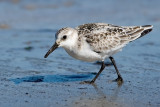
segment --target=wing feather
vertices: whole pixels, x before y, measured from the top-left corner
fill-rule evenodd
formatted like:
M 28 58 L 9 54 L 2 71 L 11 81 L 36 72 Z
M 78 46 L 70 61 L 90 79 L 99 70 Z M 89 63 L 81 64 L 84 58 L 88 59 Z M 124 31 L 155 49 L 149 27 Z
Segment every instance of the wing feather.
M 80 37 L 84 37 L 86 41 L 90 46 L 92 50 L 98 53 L 100 53 L 108 51 L 113 50 L 118 47 L 122 47 L 121 48 L 127 44 L 128 43 L 140 37 L 141 37 L 142 34 L 144 34 L 144 31 L 152 28 L 153 27 L 148 25 L 146 26 L 131 26 L 125 27 L 117 26 L 109 24 L 99 23 L 90 23 L 92 24 L 87 24 L 81 25 L 76 28 L 78 32 L 79 36 Z M 146 32 L 148 32 L 147 30 Z

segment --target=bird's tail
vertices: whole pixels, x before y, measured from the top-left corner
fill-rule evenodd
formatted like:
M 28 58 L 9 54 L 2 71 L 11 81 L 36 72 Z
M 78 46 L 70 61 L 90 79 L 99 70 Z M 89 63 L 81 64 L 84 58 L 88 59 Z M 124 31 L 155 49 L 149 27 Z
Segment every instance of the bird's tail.
M 130 38 L 130 42 L 132 42 L 132 41 L 142 37 L 152 31 L 153 26 L 151 25 L 145 25 L 143 26 L 139 26 L 133 27 L 134 31 L 133 29 L 131 33 L 129 33 Z
M 145 25 L 140 27 L 144 28 L 144 31 L 142 32 L 140 37 L 141 37 L 147 34 L 152 31 L 153 26 L 151 25 Z

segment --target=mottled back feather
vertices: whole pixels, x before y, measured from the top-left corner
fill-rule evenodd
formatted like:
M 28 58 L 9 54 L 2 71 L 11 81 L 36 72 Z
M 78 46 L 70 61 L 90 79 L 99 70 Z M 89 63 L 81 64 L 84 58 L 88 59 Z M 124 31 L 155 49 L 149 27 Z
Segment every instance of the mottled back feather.
M 78 32 L 79 38 L 85 38 L 85 40 L 90 46 L 92 50 L 98 53 L 105 52 L 109 50 L 113 50 L 119 46 L 123 46 L 132 41 L 139 38 L 139 37 L 143 36 L 148 33 L 152 30 L 152 26 L 151 25 L 139 26 L 128 26 L 124 27 L 112 25 L 111 24 L 97 23 L 93 23 L 89 24 L 86 24 L 78 26 L 76 29 Z

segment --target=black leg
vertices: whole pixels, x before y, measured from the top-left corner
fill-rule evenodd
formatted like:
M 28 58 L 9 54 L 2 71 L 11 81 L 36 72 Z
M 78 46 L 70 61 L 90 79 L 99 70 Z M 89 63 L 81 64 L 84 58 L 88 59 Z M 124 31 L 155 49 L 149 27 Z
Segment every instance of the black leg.
M 102 61 L 102 64 L 100 69 L 96 76 L 94 77 L 92 81 L 90 81 L 90 83 L 94 83 L 95 81 L 103 70 L 104 70 L 105 66 L 104 61 Z
M 116 72 L 118 76 L 119 77 L 115 80 L 118 81 L 123 81 L 123 79 L 120 73 L 119 72 L 119 71 L 116 65 L 115 61 L 113 57 L 109 57 L 109 58 L 113 64 L 116 70 Z

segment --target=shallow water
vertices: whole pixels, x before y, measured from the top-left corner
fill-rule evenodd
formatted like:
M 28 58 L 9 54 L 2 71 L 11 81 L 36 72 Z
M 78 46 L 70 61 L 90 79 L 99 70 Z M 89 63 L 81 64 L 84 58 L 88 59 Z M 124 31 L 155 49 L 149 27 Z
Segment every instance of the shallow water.
M 19 0 L 9 0 L 5 1 L 0 1 L 0 59 L 0 107 L 6 107 L 10 106 L 15 107 L 21 106 L 26 107 L 28 106 L 33 107 L 37 106 L 41 107 L 48 106 L 64 106 L 68 107 L 73 106 L 96 106 L 104 107 L 107 105 L 113 107 L 156 107 L 160 106 L 160 52 L 160 38 L 159 33 L 160 19 L 159 6 L 160 2 L 157 0 L 152 1 L 146 0 L 136 0 L 132 2 L 124 0 L 115 1 L 111 0 L 98 2 L 96 0 L 74 1 L 60 1 L 56 0 L 54 1 L 48 0 L 47 2 L 43 1 Z M 114 68 L 108 59 L 106 60 L 107 66 L 94 85 L 84 84 L 80 84 L 81 81 L 91 80 L 100 68 L 100 65 L 96 63 L 89 63 L 76 60 L 71 57 L 62 49 L 58 49 L 54 52 L 46 59 L 43 58 L 45 54 L 54 42 L 54 35 L 59 28 L 67 26 L 74 27 L 81 24 L 91 22 L 104 22 L 119 25 L 140 25 L 151 24 L 155 26 L 152 32 L 142 38 L 135 41 L 126 46 L 123 51 L 113 56 L 115 59 L 120 72 L 125 82 L 120 86 L 112 80 L 116 79 L 116 73 Z
M 51 75 L 37 76 L 39 75 L 34 76 L 30 76 L 21 78 L 11 79 L 11 81 L 12 81 L 16 84 L 18 84 L 24 82 L 47 82 L 49 83 L 60 82 L 64 83 L 62 82 L 69 82 L 80 81 L 84 81 L 89 78 L 90 79 L 92 79 L 94 75 L 95 74 L 90 73 L 92 74 L 83 74 L 69 75 Z

